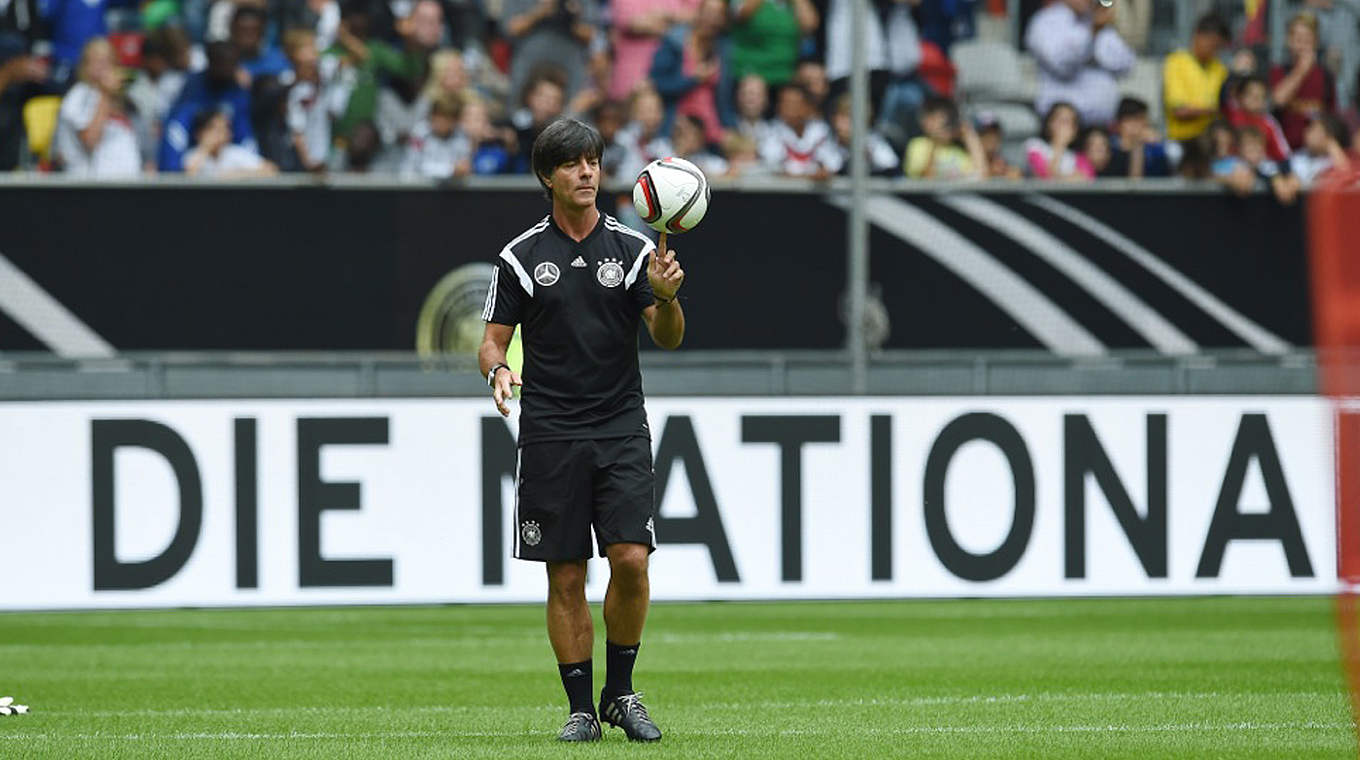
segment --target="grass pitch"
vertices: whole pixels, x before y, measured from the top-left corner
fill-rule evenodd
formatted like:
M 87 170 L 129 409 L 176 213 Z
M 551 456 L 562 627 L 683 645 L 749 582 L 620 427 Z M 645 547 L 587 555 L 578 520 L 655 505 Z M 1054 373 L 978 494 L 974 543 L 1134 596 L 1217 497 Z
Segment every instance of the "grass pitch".
M 562 746 L 552 740 L 567 712 L 538 607 L 509 606 L 169 611 L 0 615 L 0 691 L 32 706 L 31 715 L 0 718 L 0 757 L 171 757 L 632 758 L 1133 757 L 1355 758 L 1356 743 L 1338 654 L 1330 598 L 1186 598 L 1176 599 L 669 604 L 653 608 L 635 680 L 666 737 L 659 745 L 630 745 L 615 728 L 598 745 Z M 603 683 L 603 644 L 597 644 L 596 685 Z

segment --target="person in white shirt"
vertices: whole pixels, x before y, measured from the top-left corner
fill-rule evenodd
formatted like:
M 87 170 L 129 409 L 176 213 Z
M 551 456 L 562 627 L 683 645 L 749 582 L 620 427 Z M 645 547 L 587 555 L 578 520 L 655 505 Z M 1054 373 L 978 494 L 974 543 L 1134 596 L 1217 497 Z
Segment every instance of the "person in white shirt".
M 768 104 L 768 84 L 759 74 L 750 73 L 742 77 L 737 83 L 735 96 L 737 116 L 736 132 L 753 139 L 758 146 L 770 135 L 771 122 L 763 117 Z
M 205 110 L 195 117 L 191 130 L 196 144 L 185 157 L 184 164 L 185 173 L 189 176 L 219 179 L 271 176 L 277 173 L 276 167 L 270 162 L 262 158 L 253 148 L 232 144 L 231 122 L 226 112 L 218 110 Z
M 616 133 L 615 142 L 624 152 L 617 171 L 617 177 L 631 180 L 636 177 L 647 164 L 654 160 L 674 155 L 674 150 L 667 136 L 661 133 L 660 128 L 664 120 L 664 104 L 659 94 L 653 88 L 640 88 L 633 93 L 630 103 L 630 122 Z
M 1039 82 L 1035 105 L 1036 112 L 1047 113 L 1055 103 L 1066 102 L 1074 105 L 1084 124 L 1103 125 L 1110 123 L 1115 115 L 1119 94 L 1116 79 L 1127 73 L 1136 62 L 1136 55 L 1113 26 L 1115 7 L 1096 7 L 1094 0 L 1055 0 L 1033 16 L 1026 31 L 1025 46 L 1035 57 L 1039 71 Z
M 78 69 L 79 81 L 69 90 L 61 103 L 54 140 L 55 155 L 67 174 L 103 179 L 132 177 L 140 174 L 142 161 L 135 127 L 123 104 L 123 78 L 116 66 L 112 45 L 103 37 L 95 37 L 84 46 Z
M 321 76 L 315 33 L 306 29 L 293 29 L 284 34 L 283 45 L 296 79 L 289 88 L 285 108 L 285 122 L 290 135 L 290 144 L 296 154 L 298 167 L 304 171 L 320 172 L 326 168 L 331 145 L 331 114 L 328 107 L 332 100 L 326 97 L 326 85 Z
M 463 104 L 457 95 L 446 94 L 437 98 L 431 105 L 428 117 L 415 125 L 411 133 L 401 171 L 403 178 L 419 178 L 445 180 L 470 173 L 473 146 L 458 128 Z
M 1310 186 L 1320 177 L 1334 168 L 1341 172 L 1348 172 L 1353 163 L 1348 155 L 1345 147 L 1349 141 L 1345 124 L 1333 114 L 1317 114 L 1304 131 L 1304 141 L 1301 148 L 1290 155 L 1290 164 L 1292 172 L 1304 186 Z
M 163 26 L 149 33 L 143 44 L 141 67 L 128 89 L 127 98 L 135 107 L 138 114 L 152 126 L 156 141 L 160 136 L 160 127 L 183 87 L 188 75 L 190 51 L 190 40 L 183 30 L 175 27 Z
M 831 124 L 842 159 L 841 173 L 849 172 L 853 125 L 850 93 L 843 93 L 833 101 L 831 111 Z M 871 173 L 878 175 L 892 175 L 901 173 L 901 162 L 896 152 L 885 138 L 875 130 L 866 131 L 865 149 L 868 169 Z
M 760 148 L 761 159 L 774 171 L 789 176 L 809 177 L 820 180 L 826 179 L 840 171 L 844 160 L 828 124 L 816 116 L 813 96 L 804 88 L 798 85 L 786 85 L 780 90 L 777 109 L 777 118 L 772 124 L 770 133 Z

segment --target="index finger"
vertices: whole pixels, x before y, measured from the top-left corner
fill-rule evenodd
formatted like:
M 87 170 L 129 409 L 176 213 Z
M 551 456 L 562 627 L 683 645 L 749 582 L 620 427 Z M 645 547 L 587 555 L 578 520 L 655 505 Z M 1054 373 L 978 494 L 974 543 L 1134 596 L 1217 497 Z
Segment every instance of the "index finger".
M 659 240 L 657 245 L 658 251 L 658 258 L 664 258 L 667 254 L 667 233 L 663 231 L 659 235 Z

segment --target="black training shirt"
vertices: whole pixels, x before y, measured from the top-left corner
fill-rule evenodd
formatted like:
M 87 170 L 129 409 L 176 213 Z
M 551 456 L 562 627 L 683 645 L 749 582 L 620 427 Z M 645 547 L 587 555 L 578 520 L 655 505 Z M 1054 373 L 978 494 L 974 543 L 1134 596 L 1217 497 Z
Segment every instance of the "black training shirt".
M 602 213 L 596 227 L 579 243 L 560 230 L 549 215 L 506 245 L 497 260 L 483 315 L 484 321 L 511 326 L 520 325 L 524 356 L 519 445 L 543 441 L 610 438 L 647 433 L 637 343 L 642 311 L 654 301 L 646 270 L 649 254 L 656 247 L 648 238 Z

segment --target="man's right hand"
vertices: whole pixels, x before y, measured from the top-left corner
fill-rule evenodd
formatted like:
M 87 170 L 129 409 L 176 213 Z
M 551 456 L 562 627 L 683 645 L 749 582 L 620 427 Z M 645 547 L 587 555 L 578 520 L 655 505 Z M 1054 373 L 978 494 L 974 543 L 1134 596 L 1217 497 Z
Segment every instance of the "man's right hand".
M 510 412 L 508 401 L 513 398 L 512 386 L 522 386 L 522 380 L 518 374 L 507 368 L 503 368 L 496 371 L 493 389 L 493 399 L 498 410 L 504 417 L 508 417 Z

